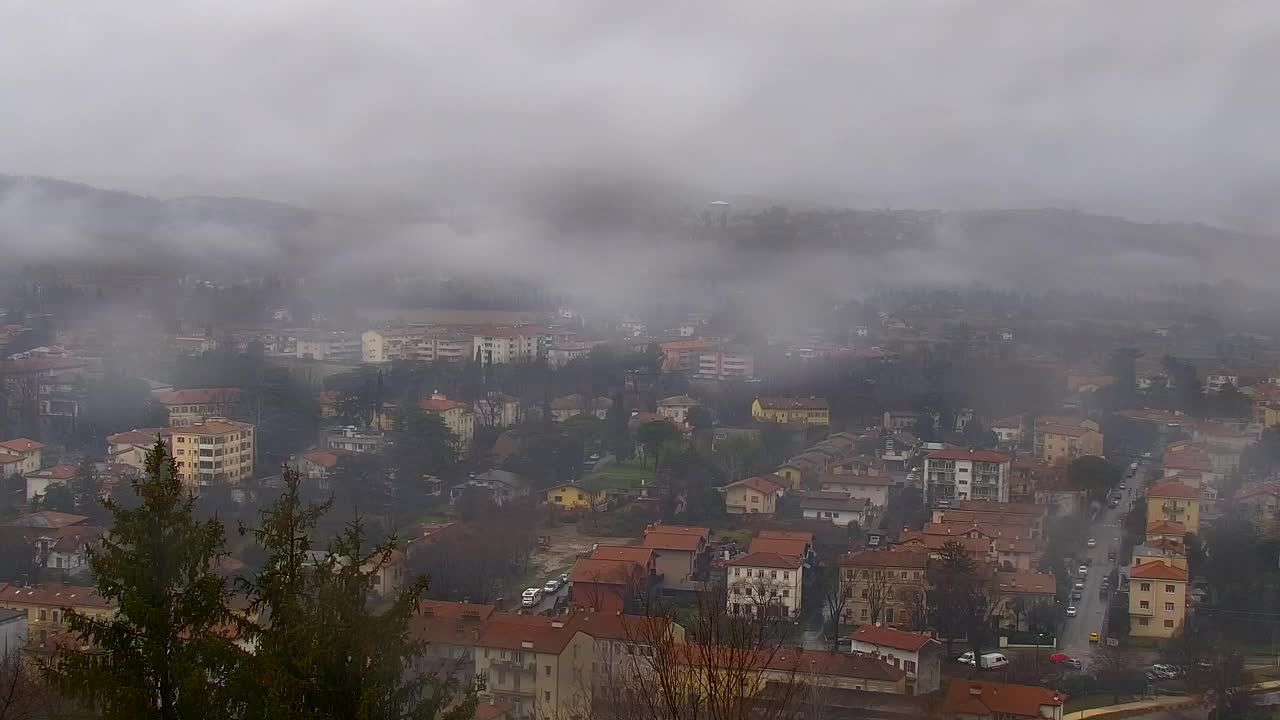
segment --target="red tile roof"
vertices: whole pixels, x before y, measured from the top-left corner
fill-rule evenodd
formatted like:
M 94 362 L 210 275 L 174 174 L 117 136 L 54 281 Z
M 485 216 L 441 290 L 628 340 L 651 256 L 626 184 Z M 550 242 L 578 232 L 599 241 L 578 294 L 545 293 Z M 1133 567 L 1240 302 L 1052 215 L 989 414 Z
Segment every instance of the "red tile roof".
M 957 714 L 983 716 L 1006 716 L 1036 718 L 1042 718 L 1040 707 L 1045 706 L 1061 706 L 1066 698 L 1051 690 L 1035 686 L 1019 685 L 956 678 L 952 678 L 940 711 L 949 715 Z
M 1155 520 L 1148 523 L 1146 529 L 1146 534 L 1170 534 L 1185 535 L 1186 529 L 1184 523 L 1168 520 Z
M 761 397 L 756 399 L 760 404 L 762 409 L 793 410 L 827 410 L 829 406 L 826 398 L 778 397 Z
M 20 603 L 42 605 L 59 608 L 70 607 L 85 607 L 105 609 L 115 605 L 101 597 L 94 588 L 60 583 L 47 583 L 40 586 L 19 587 L 9 584 L 0 585 L 0 605 L 7 603 Z
M 50 528 L 59 528 L 81 524 L 87 521 L 89 517 L 80 515 L 53 511 L 41 511 L 19 517 L 5 524 L 11 527 Z
M 605 545 L 601 544 L 596 546 L 591 555 L 591 559 L 610 560 L 623 560 L 637 563 L 643 567 L 647 567 L 653 560 L 654 548 L 639 546 Z
M 60 464 L 25 474 L 28 477 L 64 481 L 74 479 L 78 474 L 78 468 L 76 465 L 64 464 Z
M 158 437 L 163 438 L 169 437 L 172 432 L 170 428 L 144 428 L 131 430 L 108 436 L 107 440 L 108 444 L 148 445 L 154 445 Z
M 747 567 L 763 567 L 785 569 L 799 569 L 803 563 L 799 557 L 792 555 L 784 555 L 772 552 L 762 552 L 750 552 L 730 560 L 724 564 L 728 566 Z
M 0 442 L 0 447 L 14 452 L 21 453 L 33 451 L 45 447 L 42 443 L 25 438 L 17 438 Z
M 559 655 L 579 631 L 575 624 L 562 619 L 536 615 L 517 615 L 506 613 L 494 613 L 481 627 L 477 644 L 482 647 L 529 651 Z
M 954 448 L 932 451 L 927 457 L 932 460 L 968 460 L 980 462 L 997 463 L 1010 462 L 1011 456 L 990 450 Z
M 924 569 L 928 562 L 928 553 L 921 551 L 884 549 L 886 550 L 865 550 L 844 555 L 839 561 L 841 566 L 868 567 L 895 567 Z
M 855 641 L 913 652 L 918 651 L 930 642 L 937 642 L 927 634 L 910 632 L 896 629 L 868 624 L 861 627 L 849 637 Z
M 756 537 L 751 541 L 748 552 L 752 553 L 763 552 L 789 556 L 801 557 L 805 555 L 806 549 L 811 543 L 802 538 L 793 539 L 766 537 Z
M 964 536 L 929 535 L 919 531 L 905 530 L 900 533 L 899 544 L 911 547 L 918 547 L 931 551 L 941 551 L 947 543 L 953 542 L 958 543 L 974 556 L 988 555 L 992 546 L 992 540 L 985 538 L 971 538 Z
M 1155 579 L 1179 581 L 1185 582 L 1188 578 L 1187 570 L 1171 566 L 1158 561 L 1152 561 L 1132 567 L 1129 574 L 1131 579 Z
M 1055 575 L 1024 571 L 1004 572 L 995 572 L 995 579 L 1000 592 L 1007 593 L 1043 594 L 1052 595 L 1056 594 L 1056 580 Z
M 483 624 L 494 614 L 495 608 L 491 605 L 485 605 L 424 600 L 419 603 L 418 613 L 410 619 L 410 633 L 414 639 L 439 644 L 473 645 L 478 643 Z
M 603 639 L 623 641 L 650 642 L 666 636 L 671 631 L 674 624 L 669 618 L 659 616 L 621 615 L 615 612 L 604 612 L 584 611 L 575 613 L 571 616 L 574 626 L 597 639 Z
M 1037 434 L 1042 433 L 1056 435 L 1062 435 L 1072 437 L 1080 437 L 1090 432 L 1093 432 L 1091 428 L 1082 427 L 1071 425 L 1045 424 L 1037 424 L 1035 430 Z
M 302 452 L 302 458 L 308 462 L 329 469 L 335 468 L 338 463 L 339 457 L 337 453 L 332 450 L 318 448 Z
M 1019 516 L 1040 516 L 1046 514 L 1048 510 L 1048 506 L 1031 503 L 999 502 L 995 501 L 971 499 L 962 499 L 953 504 L 951 512 L 960 511 L 987 512 L 1010 515 L 1007 522 L 1014 523 L 1023 521 Z M 1035 519 L 1031 518 L 1029 522 Z
M 643 543 L 644 547 L 652 548 L 656 550 L 669 550 L 696 552 L 701 544 L 702 539 L 699 535 L 658 532 L 653 532 L 646 536 Z
M 576 561 L 570 573 L 570 582 L 615 585 L 626 585 L 636 582 L 645 575 L 645 570 L 641 565 L 633 561 L 620 559 L 605 559 L 593 558 L 581 558 Z
M 787 484 L 781 479 L 775 480 L 770 478 L 777 476 L 759 476 L 757 477 L 750 477 L 727 484 L 721 489 L 726 489 L 739 486 L 744 486 L 764 494 L 774 494 L 786 488 Z
M 154 394 L 159 403 L 167 406 L 197 404 L 235 403 L 239 401 L 241 390 L 230 386 L 222 388 L 196 388 L 166 391 Z
M 1264 482 L 1257 482 L 1245 484 L 1237 491 L 1236 496 L 1239 499 L 1243 499 L 1261 496 L 1280 496 L 1280 481 L 1268 481 Z
M 422 409 L 434 412 L 442 412 L 455 409 L 466 408 L 464 403 L 446 398 L 429 397 L 420 401 L 419 405 Z
M 1179 482 L 1166 480 L 1153 483 L 1146 490 L 1146 497 L 1185 499 L 1200 499 L 1201 495 L 1199 489 L 1191 487 Z

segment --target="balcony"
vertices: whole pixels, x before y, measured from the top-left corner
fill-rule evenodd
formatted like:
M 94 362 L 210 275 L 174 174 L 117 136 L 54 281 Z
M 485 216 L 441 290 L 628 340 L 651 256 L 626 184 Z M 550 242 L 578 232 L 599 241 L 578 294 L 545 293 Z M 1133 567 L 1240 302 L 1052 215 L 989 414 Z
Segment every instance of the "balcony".
M 1155 611 L 1151 608 L 1142 608 L 1134 606 L 1129 607 L 1129 614 L 1134 616 L 1153 617 Z

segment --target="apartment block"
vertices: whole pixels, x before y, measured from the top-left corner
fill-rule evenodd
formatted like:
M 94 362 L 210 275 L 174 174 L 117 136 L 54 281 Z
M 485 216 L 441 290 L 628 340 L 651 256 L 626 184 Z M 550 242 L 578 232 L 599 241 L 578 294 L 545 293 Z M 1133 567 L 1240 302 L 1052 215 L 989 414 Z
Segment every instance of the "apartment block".
M 180 479 L 189 487 L 202 487 L 217 483 L 235 484 L 251 479 L 254 474 L 255 450 L 255 428 L 252 424 L 220 418 L 213 418 L 181 428 L 172 428 L 171 444 Z

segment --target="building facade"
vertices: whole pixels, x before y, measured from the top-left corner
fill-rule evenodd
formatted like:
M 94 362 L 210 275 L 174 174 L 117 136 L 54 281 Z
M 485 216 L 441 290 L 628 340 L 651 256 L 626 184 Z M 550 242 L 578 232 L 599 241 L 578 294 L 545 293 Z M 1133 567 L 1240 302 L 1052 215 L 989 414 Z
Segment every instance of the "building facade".
M 754 399 L 752 407 L 752 417 L 757 420 L 787 424 L 801 424 L 825 426 L 830 425 L 830 415 L 828 402 L 823 398 L 799 398 L 768 397 Z
M 219 483 L 237 484 L 253 478 L 255 466 L 255 425 L 219 418 L 212 418 L 206 421 L 172 429 L 171 444 L 179 476 L 188 487 L 201 487 Z
M 995 451 L 971 449 L 945 449 L 929 453 L 925 460 L 924 471 L 925 503 L 929 505 L 945 502 L 952 503 L 965 500 L 985 500 L 1001 502 L 1009 502 L 1009 473 L 1011 460 L 1010 456 Z
M 799 557 L 766 552 L 753 552 L 726 562 L 728 592 L 726 601 L 728 611 L 735 615 L 751 614 L 764 618 L 790 619 L 798 616 L 801 607 L 803 563 Z

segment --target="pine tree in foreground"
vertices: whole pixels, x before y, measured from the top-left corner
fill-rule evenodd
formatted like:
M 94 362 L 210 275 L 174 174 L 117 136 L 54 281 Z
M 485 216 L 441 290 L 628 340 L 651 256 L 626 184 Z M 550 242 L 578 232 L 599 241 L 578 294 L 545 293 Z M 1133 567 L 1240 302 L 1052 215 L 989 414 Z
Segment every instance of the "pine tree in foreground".
M 45 671 L 60 689 L 95 708 L 107 720 L 192 720 L 230 717 L 225 679 L 244 656 L 222 633 L 230 620 L 223 580 L 211 571 L 223 551 L 223 530 L 218 520 L 198 521 L 193 516 L 194 499 L 185 489 L 165 445 L 160 441 L 147 453 L 145 473 L 131 483 L 142 505 L 129 509 L 109 500 L 105 503 L 114 520 L 113 529 L 87 557 L 98 594 L 115 605 L 115 616 L 95 617 L 68 610 L 65 619 L 74 639 Z

